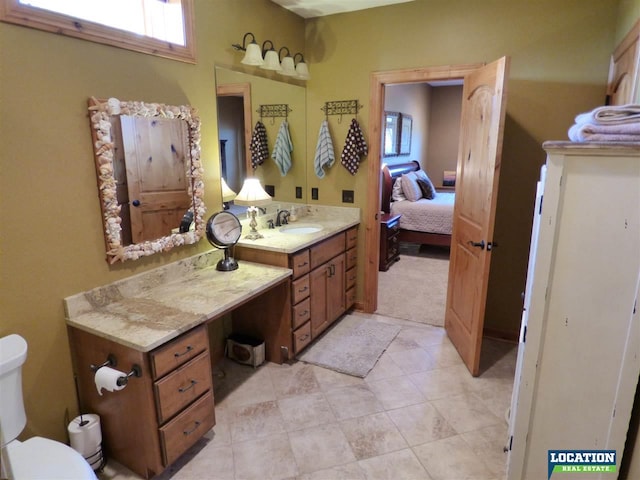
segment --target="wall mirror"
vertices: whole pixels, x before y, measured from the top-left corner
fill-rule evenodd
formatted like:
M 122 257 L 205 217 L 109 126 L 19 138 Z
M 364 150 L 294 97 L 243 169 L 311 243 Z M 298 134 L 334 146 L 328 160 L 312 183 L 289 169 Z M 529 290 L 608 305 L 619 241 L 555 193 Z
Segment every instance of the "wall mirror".
M 113 98 L 106 100 L 89 98 L 89 114 L 104 227 L 107 259 L 110 263 L 131 260 L 169 250 L 177 246 L 196 243 L 204 234 L 203 170 L 200 158 L 200 121 L 195 109 L 189 106 L 175 106 L 134 101 L 123 101 Z
M 221 153 L 221 173 L 229 187 L 237 193 L 241 187 L 244 179 L 248 176 L 254 176 L 259 178 L 263 187 L 273 196 L 275 202 L 306 203 L 306 87 L 236 71 L 222 66 L 216 66 L 216 78 L 218 110 L 218 123 Z M 284 176 L 271 156 L 279 131 L 284 120 L 288 122 L 288 129 L 293 149 L 291 153 L 291 167 Z M 254 127 L 260 119 L 266 128 L 269 151 L 269 158 L 254 170 L 251 165 L 249 147 Z M 278 106 L 278 116 L 265 116 L 263 106 Z

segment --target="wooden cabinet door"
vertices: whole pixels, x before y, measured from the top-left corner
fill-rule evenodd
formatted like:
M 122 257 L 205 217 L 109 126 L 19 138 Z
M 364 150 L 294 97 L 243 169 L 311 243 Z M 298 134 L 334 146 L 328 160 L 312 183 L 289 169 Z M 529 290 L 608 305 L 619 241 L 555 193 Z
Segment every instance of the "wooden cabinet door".
M 312 337 L 315 338 L 341 315 L 345 310 L 345 254 L 343 253 L 325 263 L 311 272 L 309 278 L 311 293 L 310 307 L 311 311 L 311 329 Z
M 327 279 L 327 289 L 326 294 L 327 310 L 327 321 L 329 325 L 344 313 L 345 309 L 345 254 L 341 254 L 333 259 L 329 263 L 329 275 Z
M 327 283 L 329 275 L 329 263 L 322 265 L 311 272 L 309 276 L 311 295 L 310 299 L 311 319 L 311 330 L 312 338 L 316 338 L 327 326 Z
M 634 103 L 637 95 L 638 83 L 638 74 L 640 54 L 639 42 L 640 38 L 640 21 L 638 21 L 616 48 L 611 57 L 608 83 L 607 90 L 607 100 L 609 105 L 622 105 Z

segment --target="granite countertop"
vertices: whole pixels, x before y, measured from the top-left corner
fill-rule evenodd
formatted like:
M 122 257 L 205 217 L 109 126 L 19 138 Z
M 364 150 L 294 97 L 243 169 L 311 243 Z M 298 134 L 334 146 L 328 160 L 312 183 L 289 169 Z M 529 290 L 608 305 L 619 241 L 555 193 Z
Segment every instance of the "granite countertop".
M 243 220 L 243 233 L 237 245 L 241 247 L 272 251 L 290 254 L 308 247 L 360 223 L 360 212 L 359 208 L 345 207 L 305 206 L 303 213 L 298 207 L 298 216 L 296 222 L 290 222 L 287 227 L 305 226 L 310 224 L 322 226 L 322 231 L 306 234 L 286 234 L 281 232 L 281 226 L 271 229 L 266 226 L 268 219 L 273 219 L 273 214 L 258 219 L 258 230 L 265 238 L 255 240 L 245 239 L 246 235 L 249 231 L 248 220 Z
M 214 268 L 221 256 L 219 251 L 214 250 L 101 287 L 65 298 L 65 309 L 68 325 L 143 352 L 148 352 L 196 326 L 232 310 L 252 297 L 265 291 L 289 278 L 292 271 L 288 269 L 241 261 L 238 269 L 230 272 L 219 272 Z

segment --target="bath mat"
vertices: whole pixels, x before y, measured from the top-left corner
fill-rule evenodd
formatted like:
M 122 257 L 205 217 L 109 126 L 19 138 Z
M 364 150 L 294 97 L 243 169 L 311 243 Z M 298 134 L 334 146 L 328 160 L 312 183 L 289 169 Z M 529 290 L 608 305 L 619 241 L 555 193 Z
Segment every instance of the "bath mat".
M 301 361 L 357 377 L 364 378 L 375 365 L 378 359 L 400 331 L 401 327 L 378 322 L 363 316 L 348 314 L 341 319 L 298 357 Z

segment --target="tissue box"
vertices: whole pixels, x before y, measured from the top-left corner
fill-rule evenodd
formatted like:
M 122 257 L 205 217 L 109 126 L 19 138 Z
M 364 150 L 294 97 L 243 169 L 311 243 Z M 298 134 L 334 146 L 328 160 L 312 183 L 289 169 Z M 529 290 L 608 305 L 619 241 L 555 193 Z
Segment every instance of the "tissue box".
M 227 339 L 227 343 L 226 347 L 227 353 L 227 357 L 239 363 L 253 366 L 254 368 L 265 362 L 265 346 L 264 341 L 246 335 L 232 334 Z

